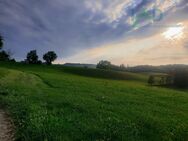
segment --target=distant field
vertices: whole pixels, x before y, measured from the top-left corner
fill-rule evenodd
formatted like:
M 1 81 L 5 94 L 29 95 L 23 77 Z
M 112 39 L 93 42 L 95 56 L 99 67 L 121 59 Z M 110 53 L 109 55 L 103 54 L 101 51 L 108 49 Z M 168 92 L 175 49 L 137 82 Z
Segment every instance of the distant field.
M 91 69 L 65 67 L 59 66 L 46 66 L 34 65 L 12 64 L 4 63 L 0 62 L 0 105 L 6 107 L 11 114 L 17 128 L 17 139 L 28 141 L 70 141 L 75 140 L 92 141 L 115 141 L 119 140 L 126 141 L 188 141 L 188 92 L 157 87 L 151 87 L 147 85 L 148 74 L 143 74 L 120 72 Z

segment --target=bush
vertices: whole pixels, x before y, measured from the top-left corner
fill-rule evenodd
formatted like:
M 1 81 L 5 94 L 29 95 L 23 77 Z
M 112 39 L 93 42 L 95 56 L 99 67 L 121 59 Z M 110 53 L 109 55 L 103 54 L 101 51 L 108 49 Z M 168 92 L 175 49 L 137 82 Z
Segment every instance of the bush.
M 16 60 L 14 59 L 10 59 L 10 62 L 16 62 Z
M 5 51 L 1 51 L 0 54 L 0 61 L 9 61 L 10 59 L 10 58 L 9 54 Z
M 149 85 L 153 85 L 155 81 L 154 78 L 155 77 L 151 75 L 150 77 L 149 75 L 148 83 Z
M 97 65 L 96 67 L 100 69 L 110 69 L 112 65 L 111 66 L 111 62 L 105 60 L 101 60 Z
M 41 65 L 39 64 L 42 64 L 42 62 L 43 61 L 39 60 L 38 59 L 37 64 Z
M 176 87 L 183 88 L 187 88 L 188 86 L 188 71 L 182 70 L 181 71 L 177 71 L 174 76 L 174 84 Z

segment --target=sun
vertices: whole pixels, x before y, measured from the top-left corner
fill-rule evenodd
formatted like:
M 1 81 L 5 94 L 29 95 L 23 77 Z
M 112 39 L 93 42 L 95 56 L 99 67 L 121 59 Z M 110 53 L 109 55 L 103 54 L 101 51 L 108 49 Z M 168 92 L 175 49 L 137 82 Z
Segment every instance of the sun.
M 180 39 L 182 39 L 183 38 L 184 30 L 185 27 L 184 26 L 182 23 L 178 23 L 176 26 L 168 28 L 167 31 L 166 30 L 163 34 L 162 32 L 163 37 L 164 37 L 169 40 Z

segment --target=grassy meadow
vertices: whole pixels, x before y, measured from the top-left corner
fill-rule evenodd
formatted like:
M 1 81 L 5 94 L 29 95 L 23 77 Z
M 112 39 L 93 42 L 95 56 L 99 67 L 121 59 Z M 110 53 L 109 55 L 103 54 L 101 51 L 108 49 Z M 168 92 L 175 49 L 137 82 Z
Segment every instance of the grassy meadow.
M 14 121 L 16 128 L 16 136 L 17 140 L 30 141 L 103 141 L 188 141 L 188 91 L 184 90 L 180 90 L 158 87 L 152 87 L 147 85 L 148 74 L 118 72 L 93 69 L 64 67 L 62 66 L 28 65 L 16 63 L 6 63 L 0 62 L 0 105 L 5 107 L 10 113 Z

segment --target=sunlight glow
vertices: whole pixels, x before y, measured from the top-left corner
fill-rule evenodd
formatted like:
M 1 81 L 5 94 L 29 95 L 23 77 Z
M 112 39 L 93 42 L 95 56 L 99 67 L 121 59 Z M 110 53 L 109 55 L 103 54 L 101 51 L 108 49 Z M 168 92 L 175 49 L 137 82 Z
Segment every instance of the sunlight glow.
M 168 28 L 167 31 L 166 31 L 162 34 L 166 39 L 171 40 L 178 39 L 182 39 L 183 38 L 184 30 L 185 27 L 184 26 L 182 23 L 178 23 L 177 26 Z

